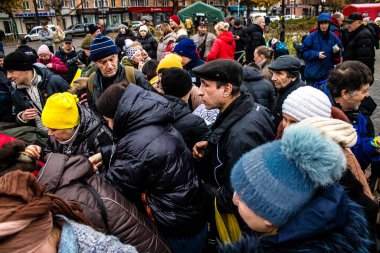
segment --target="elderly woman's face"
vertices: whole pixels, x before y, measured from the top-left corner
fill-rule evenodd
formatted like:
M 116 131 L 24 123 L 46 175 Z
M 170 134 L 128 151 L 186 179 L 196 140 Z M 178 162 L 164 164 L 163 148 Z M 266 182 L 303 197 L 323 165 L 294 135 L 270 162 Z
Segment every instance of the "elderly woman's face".
M 233 196 L 233 203 L 237 206 L 239 213 L 241 217 L 245 222 L 248 226 L 248 227 L 257 232 L 265 233 L 270 231 L 272 224 L 268 221 L 254 213 L 245 203 L 245 202 L 241 200 L 237 193 L 235 192 Z

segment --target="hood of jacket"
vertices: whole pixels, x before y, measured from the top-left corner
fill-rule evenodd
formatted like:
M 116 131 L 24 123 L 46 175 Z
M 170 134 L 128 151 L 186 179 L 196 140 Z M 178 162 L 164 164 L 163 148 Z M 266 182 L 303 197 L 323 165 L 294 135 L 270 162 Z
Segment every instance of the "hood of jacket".
M 163 97 L 153 92 L 147 91 L 136 85 L 130 83 L 127 87 L 118 105 L 114 119 L 114 135 L 116 138 L 120 138 L 127 134 L 127 133 L 139 128 L 149 125 L 160 124 L 166 124 L 173 121 L 173 114 L 168 101 Z
M 83 141 L 90 135 L 92 131 L 96 130 L 102 123 L 100 117 L 95 114 L 93 110 L 92 110 L 88 107 L 83 106 L 77 103 L 78 107 L 80 116 L 80 123 L 79 127 L 78 134 L 74 142 L 74 145 L 79 143 Z
M 316 197 L 308 203 L 294 219 L 283 227 L 277 235 L 259 238 L 254 236 L 244 238 L 234 245 L 227 246 L 222 252 L 260 252 L 294 253 L 311 252 L 315 253 L 330 252 L 345 252 L 368 253 L 368 248 L 370 244 L 369 235 L 367 228 L 367 222 L 364 216 L 363 209 L 348 198 L 343 188 L 338 185 L 333 185 L 325 189 L 321 189 Z
M 87 178 L 93 174 L 93 169 L 92 165 L 86 157 L 80 156 L 76 156 L 70 157 L 66 155 L 57 153 L 51 153 L 49 156 L 45 165 L 39 172 L 38 181 L 46 185 L 48 192 L 55 192 L 59 189 L 68 185 L 79 179 L 83 178 Z
M 253 24 L 249 25 L 247 29 L 247 33 L 255 32 L 259 32 L 259 33 L 263 34 L 263 29 L 257 24 Z
M 243 79 L 246 81 L 253 81 L 260 80 L 264 79 L 264 77 L 263 73 L 259 70 L 253 67 L 247 66 L 246 65 L 243 69 Z
M 39 86 L 43 84 L 43 83 L 46 84 L 47 80 L 50 79 L 51 76 L 55 75 L 55 74 L 46 68 L 39 67 L 35 65 L 33 65 L 33 69 L 35 70 L 37 74 L 41 76 L 41 82 L 37 85 Z
M 217 38 L 222 40 L 223 41 L 228 44 L 233 44 L 234 40 L 234 39 L 233 35 L 231 31 L 226 31 L 224 32 L 220 34 L 219 34 Z
M 190 107 L 180 98 L 174 96 L 168 95 L 164 95 L 165 98 L 169 101 L 171 109 L 172 109 L 173 113 L 173 121 L 175 122 L 180 119 L 182 118 L 189 113 L 191 113 Z
M 75 47 L 72 47 L 72 50 L 69 52 L 65 52 L 63 48 L 61 47 L 60 46 L 59 50 L 61 54 L 70 56 L 74 57 L 76 52 L 75 49 Z
M 339 28 L 340 26 L 338 20 L 333 16 L 331 16 L 331 25 L 334 25 Z

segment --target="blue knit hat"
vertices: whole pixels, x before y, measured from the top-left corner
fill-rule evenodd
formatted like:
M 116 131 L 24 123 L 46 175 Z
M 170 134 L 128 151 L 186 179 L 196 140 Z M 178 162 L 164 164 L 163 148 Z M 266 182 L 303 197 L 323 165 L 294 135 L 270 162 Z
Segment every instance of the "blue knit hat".
M 231 176 L 232 186 L 238 195 L 254 213 L 267 220 L 276 226 L 280 227 L 288 222 L 292 217 L 298 213 L 301 209 L 314 195 L 318 187 L 323 187 L 332 184 L 340 178 L 346 167 L 346 160 L 344 155 L 340 146 L 333 141 L 325 138 L 320 134 L 318 130 L 310 126 L 300 126 L 296 124 L 286 128 L 283 135 L 282 140 L 265 144 L 247 153 L 237 162 L 232 171 Z
M 183 56 L 187 57 L 191 59 L 195 59 L 199 58 L 197 53 L 196 50 L 196 46 L 193 40 L 188 38 L 187 38 L 180 40 L 180 41 L 174 48 L 174 52 L 182 56 Z
M 105 36 L 102 34 L 98 34 L 92 42 L 91 41 L 90 48 L 90 60 L 95 62 L 109 56 L 114 54 L 118 54 L 119 50 L 117 46 L 115 44 L 109 37 Z
M 318 23 L 324 21 L 330 22 L 331 24 L 331 16 L 327 13 L 321 13 L 318 17 Z

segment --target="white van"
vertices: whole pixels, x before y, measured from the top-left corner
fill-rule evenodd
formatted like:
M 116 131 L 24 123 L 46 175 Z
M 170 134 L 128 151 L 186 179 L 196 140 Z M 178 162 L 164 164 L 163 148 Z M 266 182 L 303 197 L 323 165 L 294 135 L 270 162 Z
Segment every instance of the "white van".
M 26 36 L 25 34 L 25 38 L 27 42 L 33 41 L 40 40 L 40 38 L 38 34 L 38 33 L 42 28 L 42 26 L 37 26 L 33 28 L 32 29 Z M 49 29 L 51 29 L 54 33 L 55 29 L 55 25 L 50 25 L 50 24 L 48 25 Z

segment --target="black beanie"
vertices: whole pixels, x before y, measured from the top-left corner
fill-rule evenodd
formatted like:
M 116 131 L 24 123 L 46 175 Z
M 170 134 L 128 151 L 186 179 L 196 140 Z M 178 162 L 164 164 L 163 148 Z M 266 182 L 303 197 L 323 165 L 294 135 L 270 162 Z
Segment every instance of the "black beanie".
M 192 87 L 192 82 L 191 78 L 188 73 L 184 70 L 180 68 L 169 68 L 162 71 L 161 84 L 165 94 L 173 96 L 180 98 L 184 97 L 190 91 Z
M 24 71 L 31 70 L 33 69 L 33 65 L 30 59 L 26 54 L 19 52 L 12 52 L 5 57 L 4 62 L 3 68 L 6 70 L 15 70 Z

